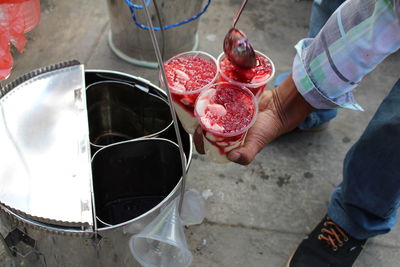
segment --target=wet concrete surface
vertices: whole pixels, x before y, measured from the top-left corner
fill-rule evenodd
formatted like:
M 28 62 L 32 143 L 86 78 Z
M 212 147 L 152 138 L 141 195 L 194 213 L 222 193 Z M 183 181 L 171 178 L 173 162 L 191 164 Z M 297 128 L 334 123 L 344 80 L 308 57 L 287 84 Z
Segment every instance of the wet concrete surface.
M 202 192 L 208 192 L 206 220 L 200 225 L 189 227 L 186 231 L 189 246 L 194 255 L 192 266 L 285 266 L 287 260 L 297 245 L 325 214 L 331 191 L 341 180 L 343 158 L 348 150 L 361 134 L 382 100 L 398 79 L 399 53 L 388 58 L 363 80 L 355 92 L 356 98 L 366 112 L 340 110 L 338 117 L 331 122 L 328 129 L 320 132 L 294 132 L 281 137 L 264 149 L 248 167 L 231 164 L 222 165 L 210 162 L 205 156 L 195 153 L 188 175 L 188 186 Z M 42 16 L 40 25 L 27 35 L 28 40 L 24 54 L 14 53 L 14 68 L 10 79 L 1 82 L 2 85 L 34 69 L 70 59 L 78 59 L 89 69 L 103 69 L 120 71 L 144 78 L 158 85 L 157 70 L 135 66 L 120 59 L 109 48 L 107 40 L 110 27 L 106 1 L 48 0 L 42 2 Z M 296 42 L 307 35 L 311 1 L 279 0 L 264 1 L 252 0 L 248 4 L 237 26 L 247 34 L 256 49 L 268 55 L 274 62 L 278 74 L 290 70 Z M 241 0 L 220 0 L 213 1 L 206 13 L 199 19 L 199 50 L 205 51 L 216 57 L 222 52 L 222 41 Z M 394 267 L 399 265 L 400 229 L 397 225 L 391 233 L 371 239 L 355 266 L 377 266 Z M 14 266 L 4 256 L 0 256 L 0 266 Z M 0 250 L 0 255 L 4 255 L 4 251 Z

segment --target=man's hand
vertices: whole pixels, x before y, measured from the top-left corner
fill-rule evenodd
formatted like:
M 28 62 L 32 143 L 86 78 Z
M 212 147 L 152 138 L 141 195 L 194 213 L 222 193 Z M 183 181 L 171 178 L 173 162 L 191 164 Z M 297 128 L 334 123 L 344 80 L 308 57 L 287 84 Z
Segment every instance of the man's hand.
M 257 153 L 263 149 L 268 144 L 279 136 L 292 130 L 300 124 L 313 109 L 298 92 L 296 88 L 291 75 L 285 79 L 282 84 L 273 90 L 266 90 L 261 96 L 259 102 L 259 113 L 256 121 L 252 128 L 248 131 L 244 144 L 240 147 L 233 150 L 227 155 L 228 159 L 242 165 L 247 165 L 252 162 Z M 200 154 L 204 154 L 203 140 L 200 125 L 194 135 L 194 141 L 196 149 Z

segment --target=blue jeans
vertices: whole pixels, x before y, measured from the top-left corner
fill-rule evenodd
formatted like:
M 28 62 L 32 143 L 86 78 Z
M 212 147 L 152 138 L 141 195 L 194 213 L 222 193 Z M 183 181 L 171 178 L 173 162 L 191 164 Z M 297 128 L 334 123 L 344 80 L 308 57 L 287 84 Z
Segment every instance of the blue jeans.
M 389 232 L 396 222 L 398 209 L 400 204 L 400 100 L 400 79 L 382 103 L 359 140 L 354 144 L 345 157 L 343 169 L 343 182 L 333 191 L 328 208 L 328 216 L 352 236 L 358 239 L 364 239 Z M 332 13 L 345 1 L 342 0 L 314 0 L 310 22 L 309 37 L 315 37 Z M 325 121 L 321 111 L 316 111 L 313 120 Z M 329 110 L 324 110 L 329 114 Z
M 308 36 L 313 39 L 319 32 L 333 13 L 345 0 L 314 0 L 312 7 L 310 20 L 309 27 L 309 32 Z
M 400 83 L 400 79 L 382 103 L 360 138 L 348 152 L 344 160 L 343 177 L 342 183 L 333 191 L 328 209 L 328 216 L 352 236 L 358 239 L 363 239 L 388 232 L 395 224 L 400 201 Z
M 308 36 L 312 38 L 316 36 L 327 21 L 331 15 L 345 0 L 315 0 L 312 6 L 310 21 L 309 26 L 309 32 Z M 336 117 L 337 113 L 337 109 L 328 109 L 324 110 L 317 110 L 312 113 L 306 118 L 304 122 L 299 125 L 298 128 L 303 129 L 307 129 L 314 128 L 318 127 Z

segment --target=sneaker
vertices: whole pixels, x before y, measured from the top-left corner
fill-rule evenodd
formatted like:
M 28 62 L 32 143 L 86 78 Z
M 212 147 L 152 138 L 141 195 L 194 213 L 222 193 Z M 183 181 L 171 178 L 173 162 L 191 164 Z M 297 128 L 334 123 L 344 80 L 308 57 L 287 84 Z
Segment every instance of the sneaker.
M 288 262 L 287 267 L 351 267 L 359 255 L 362 250 L 366 240 L 359 240 L 352 237 L 348 234 L 329 218 L 326 216 L 308 236 L 300 244 Z

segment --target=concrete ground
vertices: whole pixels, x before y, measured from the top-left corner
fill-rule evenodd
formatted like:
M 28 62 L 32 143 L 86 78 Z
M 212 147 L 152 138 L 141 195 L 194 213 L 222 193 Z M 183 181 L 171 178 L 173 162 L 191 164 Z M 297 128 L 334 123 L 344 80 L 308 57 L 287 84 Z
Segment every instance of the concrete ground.
M 327 130 L 315 133 L 295 132 L 279 138 L 262 151 L 251 165 L 245 167 L 233 164 L 221 165 L 212 163 L 205 157 L 195 153 L 188 176 L 188 186 L 206 194 L 207 214 L 205 221 L 200 226 L 191 226 L 186 232 L 189 246 L 194 255 L 193 266 L 285 266 L 287 260 L 297 245 L 324 215 L 331 191 L 341 180 L 342 162 L 346 152 L 360 135 L 382 100 L 398 78 L 399 53 L 389 58 L 362 81 L 355 93 L 357 101 L 365 108 L 365 112 L 342 110 Z M 77 59 L 84 63 L 87 69 L 105 69 L 121 71 L 139 76 L 158 84 L 158 71 L 132 65 L 115 56 L 107 44 L 109 22 L 106 1 L 90 0 L 82 1 L 42 0 L 42 16 L 40 25 L 28 34 L 28 40 L 24 54 L 14 53 L 14 68 L 10 79 L 1 82 L 2 85 L 31 70 L 69 59 Z M 248 4 L 237 26 L 246 32 L 256 49 L 266 53 L 275 63 L 278 73 L 290 70 L 296 42 L 307 35 L 311 1 L 279 0 L 251 0 Z M 222 40 L 241 1 L 237 0 L 214 0 L 207 11 L 199 20 L 199 48 L 217 57 L 222 50 Z M 399 266 L 400 230 L 398 225 L 391 233 L 371 239 L 355 266 L 379 266 L 392 267 Z

